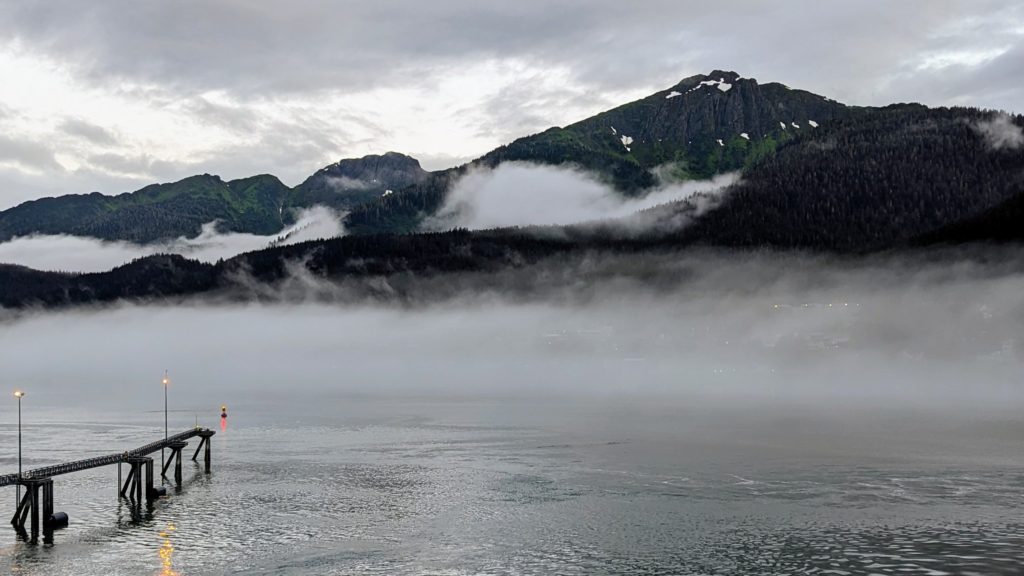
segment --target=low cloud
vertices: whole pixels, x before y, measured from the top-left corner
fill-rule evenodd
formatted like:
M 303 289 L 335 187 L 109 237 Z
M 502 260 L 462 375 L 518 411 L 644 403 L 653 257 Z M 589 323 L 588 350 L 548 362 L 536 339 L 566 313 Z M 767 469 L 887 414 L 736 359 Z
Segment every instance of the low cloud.
M 117 144 L 117 138 L 109 131 L 103 127 L 78 118 L 69 118 L 62 123 L 59 128 L 63 132 L 70 135 L 82 138 L 94 144 L 104 145 L 108 146 Z
M 342 176 L 332 177 L 334 176 L 325 178 L 325 182 L 334 190 L 340 192 L 354 190 L 365 190 L 371 188 L 372 184 L 363 180 Z
M 158 253 L 172 253 L 203 261 L 210 262 L 274 245 L 283 245 L 321 238 L 327 238 L 342 235 L 344 231 L 341 222 L 342 215 L 326 207 L 314 207 L 300 213 L 295 224 L 276 235 L 264 236 L 245 233 L 222 233 L 217 231 L 216 221 L 204 225 L 200 234 L 194 238 L 182 237 L 169 242 L 143 245 L 126 242 L 110 242 L 94 238 L 63 235 L 36 235 L 16 238 L 0 244 L 0 262 L 27 266 L 33 269 L 76 272 L 96 272 L 108 270 L 137 258 Z
M 991 119 L 978 122 L 974 128 L 984 137 L 989 146 L 996 150 L 1008 149 L 1013 150 L 1020 148 L 1024 143 L 1024 129 L 1016 123 L 1013 117 L 1004 113 L 997 113 Z
M 470 173 L 461 179 L 449 194 L 444 205 L 437 215 L 424 224 L 427 229 L 457 228 L 482 229 L 516 226 L 568 224 L 625 217 L 655 206 L 692 197 L 699 193 L 716 193 L 736 181 L 736 174 L 728 174 L 709 181 L 699 181 L 663 186 L 639 198 L 628 198 L 585 172 L 569 168 L 521 163 L 505 163 L 492 170 L 482 169 Z

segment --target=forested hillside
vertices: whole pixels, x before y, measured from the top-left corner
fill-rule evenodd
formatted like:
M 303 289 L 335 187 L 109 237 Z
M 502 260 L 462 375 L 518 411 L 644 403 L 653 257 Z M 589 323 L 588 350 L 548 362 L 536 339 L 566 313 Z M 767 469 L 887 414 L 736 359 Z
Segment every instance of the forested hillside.
M 14 308 L 37 305 L 52 306 L 203 294 L 235 299 L 262 298 L 292 284 L 301 292 L 314 285 L 357 287 L 351 296 L 402 300 L 425 281 L 434 286 L 458 286 L 459 274 L 506 275 L 525 267 L 558 262 L 530 278 L 535 285 L 559 270 L 574 269 L 609 256 L 636 261 L 698 248 L 791 250 L 859 255 L 882 251 L 917 250 L 938 244 L 1024 242 L 1024 117 L 968 108 L 929 108 L 912 103 L 879 108 L 848 109 L 826 123 L 772 140 L 773 153 L 730 160 L 745 165 L 741 180 L 719 195 L 702 195 L 657 207 L 623 219 L 561 226 L 420 234 L 380 234 L 378 230 L 410 230 L 437 207 L 465 167 L 424 175 L 421 181 L 351 211 L 347 226 L 354 235 L 250 252 L 210 266 L 175 256 L 153 256 L 101 274 L 43 273 L 16 266 L 0 266 L 0 306 Z M 58 228 L 63 225 L 116 238 L 119 222 L 141 221 L 159 231 L 198 225 L 220 215 L 217 206 L 230 205 L 240 210 L 224 218 L 231 226 L 276 226 L 287 189 L 271 176 L 228 182 L 212 176 L 199 176 L 170 185 L 153 186 L 128 197 L 69 196 L 56 222 L 44 218 L 46 199 L 18 207 L 19 213 Z M 526 140 L 536 146 L 532 157 L 555 163 L 561 157 L 539 139 Z M 179 218 L 162 223 L 154 206 L 173 206 L 180 202 Z M 503 276 L 515 290 L 517 277 Z M 597 118 L 591 128 L 610 120 Z M 411 167 L 406 157 L 393 159 Z
M 281 205 L 290 190 L 274 176 L 264 175 L 226 182 L 215 176 L 204 174 L 173 183 L 151 185 L 132 193 L 110 196 L 100 194 L 74 195 L 30 201 L 0 213 L 0 241 L 31 234 L 65 234 L 94 237 L 106 240 L 124 240 L 143 243 L 172 238 L 198 235 L 203 224 L 219 219 L 223 230 L 270 234 L 277 232 L 283 227 Z
M 1003 202 L 976 215 L 924 235 L 914 241 L 913 245 L 960 244 L 970 242 L 1024 242 L 1024 190 Z
M 731 189 L 722 204 L 682 232 L 681 242 L 736 247 L 764 246 L 847 252 L 863 252 L 901 245 L 914 238 L 994 209 L 1001 215 L 1007 210 L 994 208 L 1024 191 L 1024 149 L 992 145 L 981 127 L 997 118 L 995 113 L 965 108 L 930 109 L 917 105 L 898 105 L 879 110 L 863 111 L 805 135 L 745 172 L 742 181 Z M 1011 120 L 1020 129 L 1024 119 L 1017 117 Z M 971 238 L 982 239 L 981 230 Z

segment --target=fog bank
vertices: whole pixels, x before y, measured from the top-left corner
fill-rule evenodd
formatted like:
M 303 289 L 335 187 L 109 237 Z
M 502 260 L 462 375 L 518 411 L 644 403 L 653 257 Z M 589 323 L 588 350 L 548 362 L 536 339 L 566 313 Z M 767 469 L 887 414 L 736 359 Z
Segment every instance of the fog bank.
M 193 238 L 180 237 L 172 241 L 143 244 L 119 241 L 106 241 L 94 238 L 65 235 L 35 235 L 15 238 L 7 242 L 0 243 L 0 263 L 17 264 L 40 270 L 79 272 L 96 272 L 105 271 L 140 257 L 160 253 L 172 253 L 207 262 L 212 262 L 273 245 L 289 244 L 316 239 L 343 235 L 342 216 L 329 208 L 319 206 L 300 211 L 294 224 L 277 234 L 265 236 L 246 233 L 218 232 L 216 221 L 203 226 L 200 234 Z
M 572 168 L 509 162 L 492 169 L 476 169 L 459 180 L 447 197 L 444 206 L 423 225 L 427 229 L 445 229 L 455 227 L 482 229 L 516 226 L 570 224 L 588 221 L 621 218 L 658 205 L 687 198 L 699 192 L 716 193 L 737 180 L 736 174 L 721 175 L 710 181 L 695 181 L 661 186 L 642 197 L 627 198 L 592 175 Z
M 708 401 L 754 412 L 787 404 L 823 414 L 853 406 L 972 414 L 1020 406 L 1024 396 L 1024 276 L 1015 270 L 974 263 L 912 266 L 905 262 L 848 265 L 807 257 L 681 257 L 672 282 L 659 284 L 647 276 L 618 274 L 519 300 L 473 289 L 474 298 L 450 298 L 439 304 L 405 307 L 315 302 L 301 304 L 132 306 L 21 315 L 0 322 L 0 360 L 6 381 L 32 390 L 33 402 L 65 404 L 105 402 L 152 409 L 154 389 L 164 368 L 171 369 L 179 396 L 198 406 L 270 400 L 300 405 L 324 396 L 577 398 L 581 401 L 649 401 L 692 408 Z

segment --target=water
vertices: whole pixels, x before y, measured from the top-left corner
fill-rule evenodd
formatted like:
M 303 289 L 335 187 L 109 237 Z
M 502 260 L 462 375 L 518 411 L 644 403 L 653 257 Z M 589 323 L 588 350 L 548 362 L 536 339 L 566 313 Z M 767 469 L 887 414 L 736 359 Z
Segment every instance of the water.
M 241 398 L 229 406 L 228 429 L 219 431 L 216 405 L 199 422 L 215 428 L 212 475 L 186 461 L 184 486 L 138 517 L 116 498 L 116 466 L 55 478 L 56 509 L 70 513 L 71 527 L 57 533 L 54 546 L 30 546 L 17 540 L 12 529 L 0 541 L 0 572 L 25 575 L 106 574 L 441 574 L 1024 574 L 1024 473 L 1023 422 L 1013 414 L 962 420 L 884 411 L 785 409 L 741 410 L 735 407 L 648 401 L 555 400 L 342 398 L 326 395 L 264 402 Z M 33 407 L 25 431 L 26 468 L 143 445 L 162 435 L 162 413 L 107 413 L 95 408 L 51 409 Z M 6 421 L 0 431 L 0 467 L 16 470 L 16 428 Z M 172 412 L 172 432 L 194 425 L 193 412 Z M 13 512 L 14 488 L 1 494 Z

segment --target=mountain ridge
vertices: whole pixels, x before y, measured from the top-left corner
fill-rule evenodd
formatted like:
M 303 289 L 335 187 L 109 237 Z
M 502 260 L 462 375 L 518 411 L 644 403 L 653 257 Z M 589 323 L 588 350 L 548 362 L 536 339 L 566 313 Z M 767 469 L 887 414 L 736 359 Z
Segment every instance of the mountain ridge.
M 21 267 L 0 265 L 0 307 L 59 306 L 206 295 L 242 300 L 287 297 L 292 289 L 303 299 L 314 286 L 319 298 L 370 299 L 402 303 L 429 293 L 455 295 L 469 276 L 487 290 L 516 289 L 523 284 L 542 288 L 554 278 L 572 284 L 594 278 L 590 264 L 608 259 L 617 262 L 662 262 L 683 250 L 793 251 L 851 257 L 884 253 L 933 254 L 971 242 L 984 246 L 973 254 L 985 259 L 990 242 L 1024 243 L 1024 117 L 966 107 L 930 108 L 917 104 L 900 104 L 877 108 L 842 108 L 839 116 L 810 129 L 779 126 L 775 149 L 747 164 L 755 151 L 747 150 L 741 179 L 718 196 L 700 195 L 655 207 L 627 218 L 572 225 L 408 234 L 380 233 L 380 229 L 414 229 L 431 202 L 440 202 L 456 180 L 474 164 L 428 174 L 419 181 L 351 211 L 348 225 L 359 224 L 352 216 L 372 215 L 364 234 L 271 247 L 209 264 L 166 255 L 142 258 L 108 272 L 92 274 L 45 273 Z M 609 139 L 611 117 L 597 115 L 572 138 L 600 138 L 581 152 L 626 158 L 624 141 Z M 676 85 L 715 105 L 707 108 L 716 111 L 736 105 L 710 91 L 744 93 L 720 88 L 726 77 Z M 266 177 L 228 183 L 207 174 L 195 181 L 215 187 L 218 195 L 269 182 Z M 535 157 L 552 165 L 567 161 L 562 153 L 573 148 L 542 149 Z M 656 137 L 647 132 L 634 146 L 640 150 Z M 656 265 L 630 267 L 632 274 L 648 274 Z M 166 190 L 157 187 L 146 193 L 158 201 Z M 613 267 L 599 273 L 616 279 L 621 271 Z M 647 98 L 676 99 L 670 90 Z M 610 182 L 617 176 L 613 165 L 603 175 Z M 519 140 L 530 145 L 536 135 Z M 720 134 L 701 134 L 715 141 Z
M 197 175 L 112 196 L 99 194 L 69 195 L 33 200 L 0 212 L 0 241 L 31 234 L 68 234 L 144 243 L 200 234 L 202 224 L 218 219 L 221 231 L 275 234 L 293 221 L 296 210 L 319 204 L 349 212 L 345 225 L 351 233 L 414 232 L 425 218 L 438 210 L 455 180 L 472 166 L 493 167 L 508 161 L 525 161 L 552 165 L 570 164 L 592 171 L 626 196 L 641 194 L 658 183 L 653 168 L 669 164 L 676 178 L 699 179 L 746 166 L 773 152 L 778 144 L 790 138 L 798 121 L 824 121 L 846 114 L 847 107 L 818 95 L 790 89 L 776 83 L 762 84 L 733 72 L 717 70 L 708 75 L 694 75 L 649 96 L 575 122 L 514 140 L 465 165 L 432 172 L 423 170 L 416 159 L 396 152 L 340 160 L 319 170 L 291 189 L 269 174 L 229 181 L 234 184 L 253 178 L 263 178 L 248 198 L 223 194 L 219 176 Z M 162 202 L 149 202 L 147 196 L 152 189 L 178 191 L 179 197 L 164 194 Z
M 815 130 L 820 124 L 854 113 L 855 109 L 822 96 L 774 83 L 763 84 L 735 73 L 716 70 L 710 75 L 692 75 L 669 88 L 562 127 L 554 127 L 501 146 L 464 165 L 431 175 L 424 183 L 400 191 L 397 195 L 355 208 L 347 217 L 346 228 L 354 233 L 391 232 L 408 233 L 416 230 L 420 222 L 440 209 L 453 181 L 473 167 L 493 168 L 504 162 L 521 161 L 552 165 L 571 165 L 591 172 L 624 195 L 639 195 L 659 183 L 654 170 L 669 167 L 676 179 L 703 179 L 752 165 L 803 130 Z

